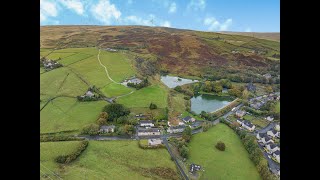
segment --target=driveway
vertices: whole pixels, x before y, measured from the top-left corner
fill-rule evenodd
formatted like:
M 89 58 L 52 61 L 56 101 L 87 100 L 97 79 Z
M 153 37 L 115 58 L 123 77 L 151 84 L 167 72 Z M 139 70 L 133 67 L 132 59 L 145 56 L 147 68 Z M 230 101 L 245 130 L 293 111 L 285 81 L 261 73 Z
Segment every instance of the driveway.
M 259 146 L 261 150 L 262 150 L 265 157 L 267 159 L 270 170 L 274 173 L 277 173 L 277 170 L 280 169 L 280 164 L 277 163 L 270 158 L 268 156 L 267 152 L 265 152 L 263 148 L 260 144 L 259 142 L 258 144 Z
M 258 133 L 265 133 L 270 130 L 274 128 L 276 124 L 275 122 L 270 122 L 272 123 L 268 123 L 270 124 L 258 131 Z

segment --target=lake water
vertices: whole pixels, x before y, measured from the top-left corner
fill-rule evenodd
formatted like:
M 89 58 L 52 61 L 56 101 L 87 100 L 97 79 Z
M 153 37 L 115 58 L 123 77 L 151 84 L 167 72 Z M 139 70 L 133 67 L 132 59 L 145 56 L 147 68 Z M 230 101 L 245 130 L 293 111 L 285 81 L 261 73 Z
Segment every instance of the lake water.
M 227 105 L 234 100 L 233 98 L 229 97 L 224 97 L 212 95 L 203 94 L 201 95 L 195 96 L 192 98 L 191 99 L 191 110 L 198 114 L 202 113 L 200 112 L 203 111 L 208 112 L 212 112 L 223 107 Z
M 168 76 L 161 76 L 161 80 L 164 84 L 170 88 L 175 88 L 176 86 L 180 86 L 186 84 L 197 82 L 199 81 L 197 80 L 193 80 L 189 79 L 181 78 L 174 76 L 170 76 L 166 75 Z M 179 82 L 178 78 L 181 79 Z

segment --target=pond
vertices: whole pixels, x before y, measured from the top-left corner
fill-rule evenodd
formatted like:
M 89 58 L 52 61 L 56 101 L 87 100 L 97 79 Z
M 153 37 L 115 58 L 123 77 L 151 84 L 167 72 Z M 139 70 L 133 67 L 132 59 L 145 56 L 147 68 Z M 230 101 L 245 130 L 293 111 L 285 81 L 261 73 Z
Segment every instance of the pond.
M 161 80 L 164 84 L 170 88 L 175 88 L 176 86 L 180 86 L 186 84 L 198 82 L 198 80 L 194 80 L 190 79 L 181 78 L 174 76 L 170 76 L 166 75 L 168 76 L 161 76 Z
M 191 111 L 193 111 L 198 114 L 202 113 L 200 112 L 203 111 L 208 112 L 212 112 L 217 110 L 227 105 L 234 100 L 232 97 L 226 96 L 220 96 L 204 94 L 200 94 L 202 95 L 195 96 L 191 98 Z

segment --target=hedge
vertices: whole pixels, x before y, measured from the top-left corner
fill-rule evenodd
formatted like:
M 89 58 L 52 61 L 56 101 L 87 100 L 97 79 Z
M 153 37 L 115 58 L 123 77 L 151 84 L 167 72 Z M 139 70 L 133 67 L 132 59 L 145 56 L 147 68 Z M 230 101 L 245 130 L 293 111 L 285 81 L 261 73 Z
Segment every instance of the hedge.
M 71 154 L 67 155 L 62 155 L 58 156 L 55 160 L 57 163 L 66 164 L 67 164 L 73 161 L 79 157 L 83 151 L 87 148 L 89 142 L 86 140 L 84 141 L 82 141 L 76 151 Z
M 48 142 L 63 141 L 80 141 L 85 139 L 83 138 L 70 136 L 58 135 L 42 135 L 44 136 L 40 136 L 40 142 Z

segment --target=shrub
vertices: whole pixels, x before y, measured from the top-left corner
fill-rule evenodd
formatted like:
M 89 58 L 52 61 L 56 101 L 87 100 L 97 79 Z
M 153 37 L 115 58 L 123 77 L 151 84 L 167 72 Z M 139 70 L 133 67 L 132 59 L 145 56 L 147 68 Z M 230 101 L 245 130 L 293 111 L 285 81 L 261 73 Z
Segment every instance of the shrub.
M 73 161 L 78 157 L 80 156 L 82 152 L 86 149 L 88 145 L 88 141 L 82 141 L 79 146 L 76 150 L 76 151 L 68 155 L 61 155 L 57 157 L 56 157 L 55 161 L 58 163 L 67 164 Z
M 85 126 L 82 131 L 82 134 L 97 135 L 99 130 L 99 126 L 96 124 L 92 124 Z
M 153 109 L 157 109 L 157 105 L 153 103 L 150 103 L 149 109 L 152 110 Z
M 223 142 L 219 141 L 216 145 L 215 147 L 219 150 L 221 151 L 225 151 L 225 144 Z
M 122 116 L 126 116 L 130 114 L 130 110 L 121 104 L 113 103 L 115 104 L 109 104 L 104 107 L 103 111 L 108 113 L 108 120 L 111 121 L 115 120 L 120 117 Z

